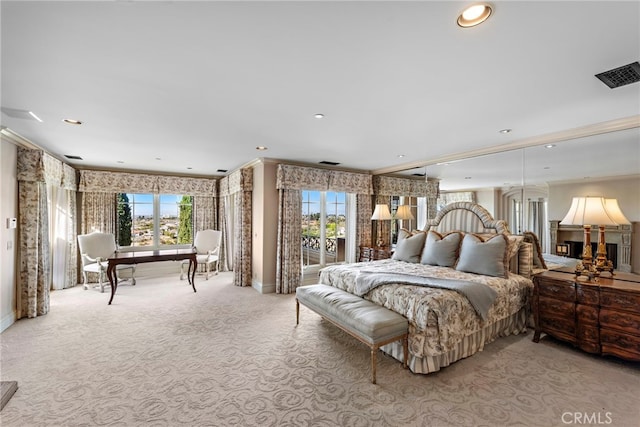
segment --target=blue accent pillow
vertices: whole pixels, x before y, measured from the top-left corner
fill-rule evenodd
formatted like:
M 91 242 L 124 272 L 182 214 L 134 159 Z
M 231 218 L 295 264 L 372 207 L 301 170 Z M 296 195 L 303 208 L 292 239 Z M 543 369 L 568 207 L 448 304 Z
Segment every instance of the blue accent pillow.
M 425 245 L 420 263 L 431 265 L 447 267 L 453 267 L 457 261 L 460 244 L 463 235 L 459 232 L 452 232 L 445 235 L 444 236 L 435 231 L 428 231 Z
M 395 250 L 392 256 L 392 259 L 402 261 L 414 263 L 418 263 L 425 243 L 426 233 L 421 231 L 412 233 L 405 229 L 401 229 L 398 234 L 398 238 Z
M 486 240 L 474 234 L 466 234 L 462 241 L 458 263 L 456 265 L 456 270 L 472 273 L 498 277 L 508 277 L 508 260 L 506 259 L 508 242 L 507 237 L 503 234 L 498 234 Z

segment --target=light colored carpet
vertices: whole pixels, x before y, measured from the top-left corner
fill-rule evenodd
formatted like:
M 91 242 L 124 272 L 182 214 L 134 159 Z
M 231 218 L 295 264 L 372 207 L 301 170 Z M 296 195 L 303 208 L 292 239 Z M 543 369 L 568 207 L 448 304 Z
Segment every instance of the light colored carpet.
M 0 425 L 7 426 L 333 426 L 545 426 L 584 425 L 585 416 L 596 425 L 594 415 L 614 426 L 637 426 L 640 415 L 640 366 L 615 359 L 592 356 L 545 337 L 539 344 L 531 343 L 532 333 L 501 339 L 487 346 L 483 352 L 430 375 L 414 375 L 391 357 L 379 356 L 378 385 L 370 384 L 369 349 L 301 306 L 301 325 L 295 326 L 295 303 L 293 295 L 261 295 L 251 288 L 232 287 L 230 273 L 224 273 L 207 281 L 197 276 L 197 293 L 176 277 L 140 278 L 136 286 L 121 285 L 111 307 L 107 305 L 109 294 L 75 288 L 52 293 L 50 314 L 38 318 L 20 320 L 1 334 L 1 380 L 16 380 L 21 386 L 0 414 Z M 577 413 L 583 423 L 574 422 Z

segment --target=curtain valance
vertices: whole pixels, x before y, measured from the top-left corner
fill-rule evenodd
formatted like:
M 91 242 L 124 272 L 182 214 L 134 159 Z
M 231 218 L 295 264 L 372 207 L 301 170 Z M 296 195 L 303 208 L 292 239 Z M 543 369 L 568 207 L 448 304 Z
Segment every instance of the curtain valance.
M 183 194 L 197 196 L 216 196 L 216 179 L 170 176 L 104 171 L 82 170 L 80 174 L 79 192 L 97 192 L 118 193 L 122 192 L 137 193 Z
M 393 196 L 428 197 L 434 198 L 438 196 L 439 184 L 437 181 L 428 181 L 396 177 L 380 176 L 373 176 L 373 182 L 374 192 L 376 195 Z
M 67 190 L 77 190 L 77 185 L 76 172 L 74 168 L 50 155 L 41 150 L 26 149 L 22 147 L 18 147 L 17 168 L 17 177 L 18 181 L 33 182 L 43 182 L 60 187 Z
M 358 194 L 372 194 L 372 176 L 368 174 L 340 171 L 291 165 L 279 164 L 277 174 L 277 182 L 276 186 L 278 189 L 297 190 L 341 191 Z
M 237 170 L 223 178 L 219 182 L 219 196 L 224 197 L 242 191 L 252 191 L 253 187 L 253 170 L 249 168 Z
M 165 194 L 181 194 L 197 196 L 208 196 L 215 197 L 217 192 L 216 189 L 217 180 L 212 178 L 175 177 L 173 176 L 158 176 L 158 188 L 160 193 Z

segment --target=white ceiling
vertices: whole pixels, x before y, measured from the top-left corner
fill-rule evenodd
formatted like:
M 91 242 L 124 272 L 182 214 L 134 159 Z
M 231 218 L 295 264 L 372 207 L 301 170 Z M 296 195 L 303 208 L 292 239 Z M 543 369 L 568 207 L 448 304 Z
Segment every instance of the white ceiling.
M 218 169 L 231 171 L 260 156 L 314 164 L 324 160 L 340 162 L 340 167 L 386 173 L 460 156 L 543 143 L 548 136 L 571 135 L 573 129 L 606 129 L 611 125 L 632 117 L 632 129 L 574 141 L 564 153 L 571 153 L 571 162 L 557 152 L 527 149 L 528 173 L 542 168 L 541 180 L 582 178 L 587 168 L 576 156 L 598 161 L 588 169 L 590 176 L 640 175 L 640 83 L 609 89 L 593 75 L 640 60 L 640 1 L 582 1 L 496 1 L 491 19 L 479 27 L 464 30 L 456 25 L 457 14 L 470 2 L 319 2 L 107 1 L 101 2 L 5 1 L 0 2 L 2 47 L 2 124 L 57 156 L 78 155 L 84 160 L 68 162 L 82 168 L 104 168 L 219 176 Z M 448 189 L 502 184 L 522 178 L 523 155 L 517 150 L 474 168 L 464 162 L 428 170 L 426 175 L 442 178 L 456 170 L 459 182 Z M 35 112 L 44 122 L 7 115 L 9 109 Z M 494 172 L 510 162 L 518 165 L 508 178 Z M 82 126 L 64 124 L 62 118 L 80 119 Z M 507 135 L 497 132 L 506 127 L 514 130 Z M 325 119 L 314 119 L 314 113 L 325 113 Z M 258 145 L 269 147 L 267 151 L 255 151 Z

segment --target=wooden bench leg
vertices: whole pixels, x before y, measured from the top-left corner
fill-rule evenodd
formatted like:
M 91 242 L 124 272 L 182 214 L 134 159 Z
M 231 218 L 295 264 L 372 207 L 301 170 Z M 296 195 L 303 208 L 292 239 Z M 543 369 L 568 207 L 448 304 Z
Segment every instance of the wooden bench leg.
M 407 368 L 408 366 L 408 334 L 404 336 L 403 341 L 403 348 L 404 364 L 404 368 Z
M 299 323 L 299 316 L 300 306 L 299 301 L 300 300 L 296 299 L 296 325 L 300 324 Z
M 372 384 L 376 384 L 376 368 L 377 362 L 376 358 L 377 354 L 377 349 L 375 346 L 371 346 L 371 354 L 372 374 Z

